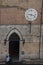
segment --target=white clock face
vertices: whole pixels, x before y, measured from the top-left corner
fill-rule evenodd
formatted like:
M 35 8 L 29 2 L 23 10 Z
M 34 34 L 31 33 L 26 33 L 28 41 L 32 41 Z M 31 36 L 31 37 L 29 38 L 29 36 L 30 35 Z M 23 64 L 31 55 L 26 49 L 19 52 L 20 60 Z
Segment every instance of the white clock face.
M 32 21 L 36 20 L 38 15 L 36 10 L 32 8 L 31 8 L 27 10 L 26 9 L 25 16 L 26 20 L 31 21 Z

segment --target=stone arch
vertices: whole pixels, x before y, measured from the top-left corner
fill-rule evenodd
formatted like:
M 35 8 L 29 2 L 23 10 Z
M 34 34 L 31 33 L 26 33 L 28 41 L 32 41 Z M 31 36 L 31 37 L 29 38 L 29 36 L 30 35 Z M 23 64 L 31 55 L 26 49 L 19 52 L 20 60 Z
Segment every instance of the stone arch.
M 9 40 L 10 35 L 14 33 L 18 34 L 18 35 L 20 38 L 20 40 L 23 40 L 23 37 L 21 33 L 18 29 L 15 28 L 11 30 L 8 34 L 6 38 L 6 40 Z

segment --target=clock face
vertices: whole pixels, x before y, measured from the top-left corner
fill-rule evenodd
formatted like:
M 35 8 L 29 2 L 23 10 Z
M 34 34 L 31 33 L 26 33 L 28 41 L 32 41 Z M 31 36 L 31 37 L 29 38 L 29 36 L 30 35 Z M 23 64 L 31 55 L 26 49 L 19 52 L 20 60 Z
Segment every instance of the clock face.
M 32 8 L 31 8 L 27 10 L 26 9 L 25 16 L 26 20 L 31 21 L 32 21 L 36 20 L 38 15 L 36 10 Z

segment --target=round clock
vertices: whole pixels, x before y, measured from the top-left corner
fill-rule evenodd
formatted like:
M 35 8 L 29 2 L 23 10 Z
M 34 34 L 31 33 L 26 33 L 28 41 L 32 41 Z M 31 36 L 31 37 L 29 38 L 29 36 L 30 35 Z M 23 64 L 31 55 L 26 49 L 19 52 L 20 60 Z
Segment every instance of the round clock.
M 31 21 L 33 21 L 37 19 L 38 14 L 36 10 L 32 8 L 31 8 L 27 10 L 26 9 L 25 16 L 26 20 Z

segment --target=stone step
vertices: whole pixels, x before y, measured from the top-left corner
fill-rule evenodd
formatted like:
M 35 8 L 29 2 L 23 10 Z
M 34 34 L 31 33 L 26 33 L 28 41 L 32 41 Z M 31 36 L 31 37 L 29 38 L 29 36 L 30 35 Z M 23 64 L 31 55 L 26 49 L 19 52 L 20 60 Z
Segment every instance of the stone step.
M 43 64 L 43 60 L 26 60 L 22 61 L 23 63 L 28 64 Z

